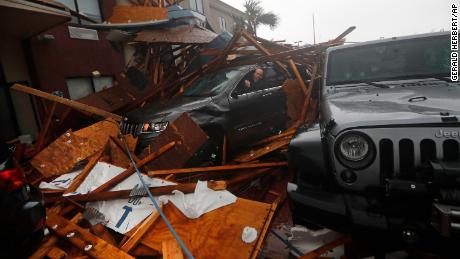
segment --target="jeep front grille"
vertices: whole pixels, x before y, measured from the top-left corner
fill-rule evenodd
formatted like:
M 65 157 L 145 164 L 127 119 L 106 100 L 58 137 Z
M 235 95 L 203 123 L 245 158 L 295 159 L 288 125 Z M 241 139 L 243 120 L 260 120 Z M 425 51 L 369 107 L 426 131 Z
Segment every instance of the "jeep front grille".
M 397 176 L 405 178 L 412 178 L 416 168 L 421 166 L 422 164 L 431 160 L 450 161 L 458 160 L 460 157 L 460 144 L 458 140 L 450 139 L 436 142 L 434 139 L 424 139 L 418 143 L 410 139 L 393 140 L 384 138 L 378 143 L 380 158 L 380 168 L 382 180 L 386 178 L 391 178 L 397 175 Z

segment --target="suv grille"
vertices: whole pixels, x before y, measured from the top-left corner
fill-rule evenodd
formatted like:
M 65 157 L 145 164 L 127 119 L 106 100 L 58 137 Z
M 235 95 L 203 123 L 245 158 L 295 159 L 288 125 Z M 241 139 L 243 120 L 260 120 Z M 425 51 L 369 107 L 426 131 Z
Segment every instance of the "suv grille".
M 444 140 L 437 144 L 433 139 L 425 139 L 419 142 L 414 142 L 413 140 L 405 138 L 398 141 L 394 141 L 390 139 L 383 139 L 379 141 L 380 164 L 380 168 L 382 179 L 394 177 L 397 173 L 399 177 L 408 178 L 412 178 L 414 175 L 415 169 L 424 163 L 433 160 L 452 161 L 460 159 L 460 145 L 459 141 L 452 139 Z
M 123 134 L 131 134 L 136 137 L 139 133 L 141 129 L 143 124 L 141 123 L 132 123 L 124 122 L 124 120 L 121 124 L 121 130 Z

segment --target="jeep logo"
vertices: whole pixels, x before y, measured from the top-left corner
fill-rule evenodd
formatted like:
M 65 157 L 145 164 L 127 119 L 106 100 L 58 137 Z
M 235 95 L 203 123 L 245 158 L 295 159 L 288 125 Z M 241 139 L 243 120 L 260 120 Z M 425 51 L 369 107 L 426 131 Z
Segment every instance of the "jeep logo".
M 458 130 L 450 130 L 448 131 L 440 129 L 439 131 L 435 133 L 435 136 L 438 138 L 460 138 L 460 131 Z

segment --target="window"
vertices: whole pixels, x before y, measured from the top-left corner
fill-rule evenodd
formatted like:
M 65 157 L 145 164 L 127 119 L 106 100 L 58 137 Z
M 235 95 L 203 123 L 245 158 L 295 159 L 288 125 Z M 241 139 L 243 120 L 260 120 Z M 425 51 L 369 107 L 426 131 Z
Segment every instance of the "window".
M 203 2 L 203 0 L 191 0 L 189 1 L 190 5 L 190 9 L 196 11 L 200 13 L 204 13 Z
M 227 31 L 226 21 L 224 17 L 220 17 L 218 18 L 219 20 L 219 24 L 222 31 Z
M 87 96 L 96 92 L 99 92 L 105 89 L 109 88 L 113 86 L 113 76 L 102 76 L 100 77 L 86 77 L 70 78 L 66 80 L 66 82 L 68 89 L 69 95 L 71 100 L 77 100 Z
M 98 0 L 56 0 L 59 2 L 65 5 L 70 9 L 78 13 L 81 13 L 98 22 L 102 21 L 101 11 Z M 71 22 L 74 23 L 84 23 L 86 22 L 76 17 L 73 17 Z

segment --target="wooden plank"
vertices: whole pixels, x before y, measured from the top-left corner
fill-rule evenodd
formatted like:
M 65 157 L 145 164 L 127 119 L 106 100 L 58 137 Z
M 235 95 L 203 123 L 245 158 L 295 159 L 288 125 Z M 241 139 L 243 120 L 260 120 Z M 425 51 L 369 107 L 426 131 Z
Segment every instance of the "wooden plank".
M 100 201 L 126 198 L 130 197 L 131 190 L 122 190 L 120 191 L 114 191 L 95 193 L 90 193 L 82 195 L 78 195 L 68 196 L 67 197 L 77 202 Z M 158 187 L 153 187 L 149 188 L 149 189 L 153 196 L 170 195 L 175 189 L 184 193 L 193 193 L 196 187 L 196 183 L 186 183 L 184 184 L 174 185 L 170 186 Z M 215 190 L 226 190 L 226 183 L 223 181 L 208 181 L 208 188 Z M 47 197 L 46 201 L 58 201 L 65 200 L 63 197 L 51 198 Z M 135 197 L 142 197 L 148 195 L 140 195 L 138 196 L 132 196 Z
M 297 123 L 301 116 L 304 106 L 305 98 L 306 98 L 302 91 L 300 86 L 298 80 L 287 79 L 283 84 L 282 89 L 286 96 L 287 114 L 290 120 L 289 119 L 288 125 L 293 125 Z
M 173 174 L 173 175 L 190 173 L 207 172 L 214 172 L 234 170 L 248 169 L 274 167 L 286 167 L 288 162 L 274 162 L 272 163 L 263 163 L 249 164 L 229 165 L 209 167 L 193 168 L 178 169 L 160 170 L 147 172 L 149 176 L 152 177 L 160 175 L 168 175 Z
M 301 259 L 314 259 L 318 258 L 323 254 L 336 247 L 347 243 L 351 242 L 351 237 L 347 235 L 343 236 L 342 236 L 335 240 L 316 249 L 298 258 Z
M 255 228 L 260 234 L 264 227 L 271 209 L 271 205 L 269 204 L 258 202 L 238 198 L 236 202 L 207 213 L 196 219 L 191 220 L 187 218 L 174 206 L 170 204 L 166 204 L 163 211 L 170 222 L 182 240 L 195 258 L 237 258 L 239 259 L 250 258 L 258 241 L 248 244 L 242 241 L 241 237 L 244 227 L 249 226 Z M 161 251 L 162 247 L 162 242 L 174 238 L 163 221 L 158 221 L 141 241 L 142 244 L 155 250 Z
M 64 192 L 63 195 L 76 191 L 77 189 L 89 174 L 101 157 L 105 150 L 105 148 L 102 148 L 101 150 L 90 158 L 88 163 L 85 166 L 79 175 L 75 177 L 71 184 L 69 186 Z
M 109 20 L 110 23 L 133 23 L 146 22 L 160 20 L 165 20 L 168 16 L 168 12 L 166 8 L 154 7 L 134 6 L 118 5 L 113 8 L 113 13 Z
M 182 251 L 178 243 L 175 239 L 169 239 L 167 240 L 162 242 L 162 251 L 163 259 L 182 259 L 184 258 L 182 252 Z
M 113 236 L 111 235 L 109 231 L 102 223 L 98 223 L 98 224 L 91 226 L 91 230 L 94 234 L 102 239 L 108 243 L 112 245 L 117 246 L 117 244 Z
M 140 242 L 142 238 L 146 233 L 152 226 L 158 218 L 160 214 L 156 210 L 151 213 L 149 217 L 142 222 L 137 228 L 136 230 L 129 238 L 121 247 L 122 250 L 128 253 L 130 253 Z M 160 209 L 162 209 L 164 205 L 160 204 Z
M 30 259 L 39 259 L 44 258 L 53 247 L 58 243 L 59 239 L 56 235 L 51 235 L 49 239 L 42 243 L 29 258 Z M 83 214 L 81 213 L 77 213 L 70 221 L 70 222 L 78 224 L 79 222 L 83 220 Z M 48 209 L 47 214 L 52 213 L 53 213 L 50 209 L 49 211 Z M 55 208 L 59 211 L 61 207 L 59 208 Z
M 147 156 L 151 151 L 156 150 L 173 141 L 176 142 L 176 146 L 167 153 L 151 162 L 146 165 L 147 170 L 182 168 L 188 161 L 205 143 L 208 139 L 207 135 L 204 132 L 190 117 L 186 112 L 179 116 L 179 117 L 169 124 L 167 128 L 150 142 L 148 147 L 138 156 L 141 158 Z
M 233 160 L 240 163 L 246 163 L 259 158 L 267 154 L 286 146 L 289 145 L 291 139 L 282 139 L 271 143 L 266 146 L 256 149 L 254 149 L 239 155 Z
M 288 61 L 296 77 L 305 96 L 307 95 L 307 86 L 306 86 L 304 81 L 299 72 L 296 65 L 292 59 L 288 59 L 290 60 Z
M 242 33 L 243 36 L 250 42 L 259 50 L 265 54 L 267 56 L 269 56 L 273 53 L 271 53 L 264 47 L 250 34 L 247 31 L 243 30 Z M 283 71 L 288 75 L 290 74 L 286 68 L 281 62 L 277 61 L 275 61 L 275 64 L 277 64 L 279 68 Z
M 296 130 L 297 129 L 289 129 L 279 134 L 272 136 L 269 137 L 259 141 L 252 145 L 252 146 L 256 146 L 269 143 L 283 138 L 291 137 L 295 134 Z
M 97 194 L 110 189 L 116 185 L 121 182 L 135 172 L 135 168 L 131 165 L 130 167 L 110 180 L 103 184 L 93 191 L 91 193 Z M 162 147 L 157 151 L 148 155 L 148 156 L 144 158 L 138 163 L 137 162 L 137 167 L 140 168 L 155 159 L 159 157 L 175 146 L 176 142 L 170 142 Z
M 270 227 L 274 216 L 279 204 L 278 200 L 276 200 L 276 201 L 272 203 L 269 214 L 266 219 L 263 229 L 258 234 L 257 244 L 252 254 L 251 259 L 256 259 L 261 251 Z
M 66 252 L 61 249 L 57 247 L 54 247 L 48 252 L 47 257 L 51 259 L 63 259 L 67 257 L 69 255 Z
M 48 113 L 44 123 L 43 124 L 39 134 L 37 138 L 36 143 L 34 147 L 35 148 L 35 152 L 37 152 L 41 151 L 45 144 L 46 138 L 48 134 L 52 120 L 53 117 L 55 112 L 57 103 L 55 102 L 54 101 L 51 105 L 50 111 Z
M 59 236 L 65 239 L 79 249 L 92 257 L 97 258 L 108 258 L 106 259 L 114 258 L 112 259 L 135 258 L 128 254 L 123 251 L 92 234 L 88 230 L 84 229 L 60 216 L 53 214 L 48 214 L 46 223 L 48 228 Z M 70 233 L 74 233 L 74 235 L 69 235 Z
M 313 70 L 308 88 L 308 91 L 306 96 L 304 102 L 301 114 L 299 119 L 299 123 L 301 124 L 305 121 L 307 112 L 311 99 L 311 95 L 314 85 L 315 80 L 317 76 L 318 70 L 318 66 L 319 65 L 315 64 Z
M 97 152 L 99 149 L 97 145 L 92 141 L 88 139 L 77 136 L 70 131 L 65 133 L 44 149 L 31 160 L 32 166 L 40 172 L 45 178 L 48 177 L 59 175 L 70 172 L 77 164 L 81 163 L 86 159 Z
M 86 112 L 107 118 L 112 118 L 117 121 L 121 121 L 123 117 L 103 110 L 98 108 L 94 107 L 75 101 L 65 98 L 53 95 L 36 89 L 19 84 L 15 84 L 10 88 L 12 89 L 39 97 L 68 106 L 81 111 Z

